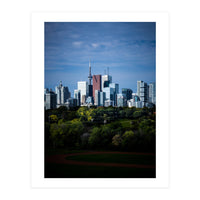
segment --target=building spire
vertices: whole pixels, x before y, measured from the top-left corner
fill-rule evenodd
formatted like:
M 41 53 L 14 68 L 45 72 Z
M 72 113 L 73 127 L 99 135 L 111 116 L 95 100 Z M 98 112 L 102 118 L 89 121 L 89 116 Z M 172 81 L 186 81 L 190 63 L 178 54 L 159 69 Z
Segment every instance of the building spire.
M 89 85 L 91 85 L 91 81 L 92 77 L 91 72 L 91 63 L 89 58 L 89 74 L 88 79 L 89 81 Z

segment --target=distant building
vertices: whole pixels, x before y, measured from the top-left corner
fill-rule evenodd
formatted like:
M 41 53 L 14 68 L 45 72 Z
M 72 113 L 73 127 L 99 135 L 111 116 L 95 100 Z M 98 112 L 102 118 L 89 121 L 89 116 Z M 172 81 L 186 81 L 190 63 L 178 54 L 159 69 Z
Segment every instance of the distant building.
M 109 87 L 109 84 L 112 83 L 112 76 L 108 75 L 103 75 L 102 78 L 102 82 L 101 89 L 103 90 L 104 87 Z
M 81 104 L 81 105 L 85 105 L 86 101 L 86 95 L 82 95 Z
M 114 108 L 114 101 L 112 100 L 105 100 L 104 105 L 106 107 L 113 106 Z
M 151 83 L 149 85 L 149 102 L 155 104 L 156 104 L 156 87 L 155 82 Z
M 81 97 L 80 95 L 81 103 L 82 104 L 84 104 L 87 96 L 88 96 L 88 82 L 84 81 L 79 81 L 78 84 L 78 89 L 80 92 Z
M 57 94 L 57 104 L 64 104 L 69 97 L 70 99 L 71 93 L 69 91 L 68 87 L 63 86 L 61 80 L 59 85 L 59 87 L 58 85 L 55 89 L 55 93 Z
M 66 103 L 65 103 L 68 108 L 71 107 L 76 107 L 77 105 L 77 99 L 73 98 L 68 98 L 70 99 L 67 99 Z
M 74 98 L 77 99 L 77 106 L 80 106 L 81 104 L 81 91 L 79 90 L 74 90 Z
M 113 94 L 114 105 L 117 106 L 117 94 L 119 94 L 119 84 L 115 83 L 111 83 L 110 82 L 109 87 L 114 89 Z
M 94 100 L 92 96 L 88 96 L 86 100 L 86 104 L 90 105 L 94 105 Z
M 95 100 L 94 104 L 97 106 L 100 106 L 100 91 L 99 90 L 95 90 Z
M 132 97 L 133 101 L 136 102 L 140 101 L 140 100 L 139 96 L 134 93 L 133 92 Z
M 136 107 L 136 101 L 135 103 L 134 99 L 131 99 L 127 101 L 127 106 L 130 107 Z
M 44 100 L 46 103 L 46 95 L 49 91 L 48 87 L 47 89 L 46 87 L 44 90 Z
M 115 92 L 115 89 L 110 87 L 105 87 L 104 89 L 103 87 L 103 92 L 105 92 L 106 98 L 106 100 L 110 100 L 114 101 L 115 100 L 115 96 L 113 95 L 115 95 L 114 90 Z
M 93 75 L 93 92 L 94 102 L 95 100 L 95 90 L 97 90 L 101 91 L 101 75 Z
M 126 99 L 126 100 L 130 100 L 132 97 L 132 93 L 133 91 L 131 89 L 127 88 L 122 88 L 122 93 Z
M 45 109 L 47 110 L 48 109 L 52 109 L 56 108 L 56 100 L 57 96 L 54 92 L 50 90 L 47 94 L 46 92 L 46 100 Z
M 147 83 L 146 83 L 143 81 L 137 81 L 137 94 L 140 98 L 140 101 L 144 102 L 148 102 L 148 94 L 149 90 L 148 92 L 148 87 Z
M 126 106 L 127 102 L 126 104 L 126 97 L 122 94 L 117 94 L 117 107 L 122 107 Z
M 89 70 L 88 83 L 88 96 L 91 97 L 93 96 L 93 87 L 91 82 L 92 78 L 91 71 L 91 64 L 89 60 Z
M 100 106 L 105 106 L 106 94 L 105 92 L 100 92 Z

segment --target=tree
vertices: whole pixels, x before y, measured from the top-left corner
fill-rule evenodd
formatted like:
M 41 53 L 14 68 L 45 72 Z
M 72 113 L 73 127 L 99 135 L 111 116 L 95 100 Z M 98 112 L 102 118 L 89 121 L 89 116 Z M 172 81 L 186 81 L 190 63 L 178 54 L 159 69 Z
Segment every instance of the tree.
M 113 136 L 112 140 L 112 144 L 117 147 L 119 147 L 121 145 L 122 141 L 122 136 L 121 138 L 120 134 L 115 134 L 117 135 Z
M 131 131 L 127 131 L 123 134 L 122 139 L 123 137 L 122 146 L 125 150 L 131 151 L 132 149 L 133 151 L 136 142 L 135 138 L 136 139 L 134 132 L 130 130 Z
M 100 146 L 101 142 L 101 129 L 97 127 L 95 127 L 92 129 L 92 133 L 90 135 L 89 139 L 89 143 L 92 147 L 99 146 Z
M 50 122 L 53 123 L 57 123 L 58 119 L 57 115 L 50 115 L 49 119 L 50 117 Z

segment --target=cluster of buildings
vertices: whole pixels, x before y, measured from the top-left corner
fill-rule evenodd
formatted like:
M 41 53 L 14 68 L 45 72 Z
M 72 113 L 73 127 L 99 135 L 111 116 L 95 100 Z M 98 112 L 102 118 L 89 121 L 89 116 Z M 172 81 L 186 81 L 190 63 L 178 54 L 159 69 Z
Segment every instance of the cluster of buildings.
M 71 98 L 71 94 L 67 86 L 63 86 L 62 82 L 55 88 L 55 92 L 46 88 L 44 92 L 45 109 L 50 109 L 57 108 L 61 106 L 71 107 L 80 106 L 92 106 L 90 105 L 109 107 L 107 106 L 120 107 L 126 107 L 124 106 L 142 108 L 145 106 L 150 107 L 157 103 L 156 102 L 156 91 L 155 87 L 156 87 L 155 83 L 148 84 L 143 81 L 137 81 L 137 93 L 133 93 L 133 91 L 129 88 L 122 88 L 121 94 L 119 91 L 119 83 L 112 83 L 112 76 L 110 76 L 108 72 L 104 75 L 91 75 L 91 66 L 89 61 L 89 72 L 88 81 L 77 81 L 77 88 L 74 92 L 74 98 Z

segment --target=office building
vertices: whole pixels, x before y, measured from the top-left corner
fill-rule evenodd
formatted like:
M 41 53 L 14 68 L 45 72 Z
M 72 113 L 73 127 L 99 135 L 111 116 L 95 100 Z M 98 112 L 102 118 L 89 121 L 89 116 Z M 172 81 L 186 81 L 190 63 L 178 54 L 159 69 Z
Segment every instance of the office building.
M 132 98 L 134 102 L 136 102 L 140 101 L 140 100 L 139 96 L 134 93 L 132 93 Z
M 126 101 L 126 97 L 122 94 L 117 94 L 117 107 L 123 107 L 127 105 Z
M 45 109 L 47 110 L 48 109 L 52 109 L 56 108 L 57 96 L 51 89 L 47 94 L 46 92 L 46 100 Z
M 109 100 L 105 100 L 104 105 L 105 107 L 114 106 L 114 102 L 115 101 L 111 100 L 107 99 Z
M 101 89 L 103 90 L 104 87 L 109 87 L 109 84 L 112 83 L 112 76 L 108 75 L 103 75 L 102 78 L 102 82 Z
M 144 102 L 148 102 L 148 87 L 147 83 L 146 83 L 143 81 L 137 81 L 137 95 L 140 97 L 140 101 Z
M 89 105 L 94 105 L 94 100 L 92 96 L 88 96 L 86 100 L 86 104 Z
M 88 82 L 84 81 L 79 81 L 78 84 L 78 89 L 80 92 L 81 105 L 82 104 L 84 104 L 87 96 L 88 96 Z
M 127 88 L 122 88 L 122 93 L 127 100 L 129 100 L 133 97 L 132 96 L 133 91 L 131 89 Z
M 96 106 L 100 106 L 100 91 L 99 90 L 95 90 L 95 99 L 94 103 Z
M 151 83 L 149 85 L 149 102 L 155 104 L 156 104 L 156 87 L 155 82 Z
M 97 90 L 101 91 L 101 75 L 93 75 L 93 97 L 95 102 L 95 91 Z
M 100 92 L 100 106 L 104 106 L 105 104 L 106 97 L 106 93 L 104 92 Z
M 68 108 L 71 107 L 76 107 L 77 105 L 77 99 L 73 98 L 69 98 L 69 100 L 68 98 L 65 104 Z
M 55 93 L 57 94 L 57 104 L 64 104 L 68 98 L 70 98 L 71 95 L 69 91 L 68 87 L 63 86 L 61 80 L 59 85 L 59 87 L 58 85 L 55 89 Z
M 114 88 L 109 87 L 105 87 L 104 89 L 103 87 L 103 92 L 105 92 L 106 98 L 106 100 L 110 100 L 114 101 L 115 97 L 114 99 Z
M 79 90 L 74 90 L 74 98 L 77 99 L 77 106 L 80 106 L 81 104 L 81 91 Z

